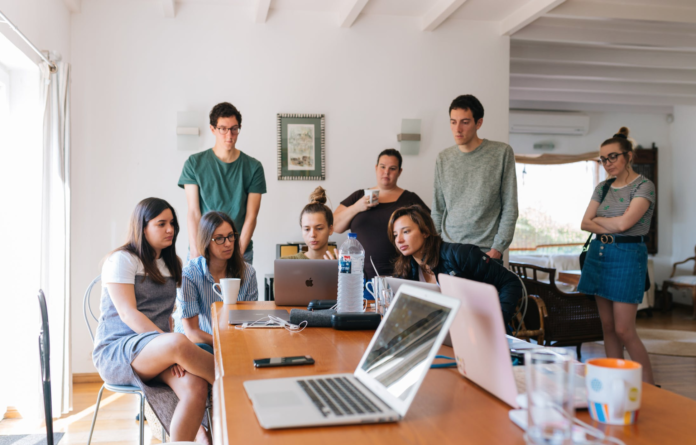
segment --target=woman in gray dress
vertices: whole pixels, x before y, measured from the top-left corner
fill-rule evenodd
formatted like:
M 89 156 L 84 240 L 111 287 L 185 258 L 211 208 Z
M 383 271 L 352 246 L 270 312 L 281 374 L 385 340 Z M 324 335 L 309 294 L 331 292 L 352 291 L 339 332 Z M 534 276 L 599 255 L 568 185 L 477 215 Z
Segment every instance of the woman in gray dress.
M 104 381 L 114 384 L 134 385 L 142 388 L 152 408 L 173 441 L 208 440 L 201 427 L 208 396 L 208 385 L 214 382 L 214 365 L 213 356 L 199 348 L 182 334 L 170 333 L 170 319 L 176 298 L 176 288 L 181 285 L 182 270 L 181 263 L 175 252 L 175 244 L 179 229 L 175 211 L 166 201 L 156 198 L 147 198 L 137 205 L 130 219 L 128 242 L 113 252 L 104 263 L 102 273 L 101 315 L 99 320 L 93 355 L 94 363 Z

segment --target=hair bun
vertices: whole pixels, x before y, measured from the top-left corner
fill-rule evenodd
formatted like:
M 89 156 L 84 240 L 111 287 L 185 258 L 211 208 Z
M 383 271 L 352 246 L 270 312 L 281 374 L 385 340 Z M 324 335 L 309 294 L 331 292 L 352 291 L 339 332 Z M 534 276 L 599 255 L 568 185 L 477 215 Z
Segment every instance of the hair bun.
M 327 201 L 326 191 L 320 186 L 319 186 L 311 193 L 309 198 L 311 203 L 317 202 L 318 203 L 325 204 Z
M 629 134 L 629 130 L 628 128 L 624 126 L 625 127 L 621 127 L 618 132 L 613 136 L 616 137 L 620 137 L 618 138 L 628 139 Z

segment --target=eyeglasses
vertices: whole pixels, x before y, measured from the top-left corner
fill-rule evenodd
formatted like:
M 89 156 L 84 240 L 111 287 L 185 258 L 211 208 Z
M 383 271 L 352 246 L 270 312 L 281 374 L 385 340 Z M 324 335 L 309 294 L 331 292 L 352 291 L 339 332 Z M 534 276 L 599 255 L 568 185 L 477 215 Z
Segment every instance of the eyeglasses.
M 235 126 L 230 128 L 224 127 L 215 127 L 217 130 L 221 135 L 226 135 L 229 131 L 230 133 L 231 130 L 232 134 L 237 134 L 241 131 L 241 126 Z
M 608 163 L 612 164 L 613 163 L 620 157 L 618 156 L 626 155 L 627 153 L 628 152 L 623 152 L 619 153 L 613 152 L 615 153 L 611 153 L 605 158 L 600 156 L 600 160 L 603 165 L 605 165 Z
M 238 233 L 234 233 L 232 234 L 231 234 L 226 237 L 220 236 L 212 239 L 215 243 L 219 245 L 223 245 L 227 239 L 230 243 L 234 243 L 235 238 L 237 234 Z

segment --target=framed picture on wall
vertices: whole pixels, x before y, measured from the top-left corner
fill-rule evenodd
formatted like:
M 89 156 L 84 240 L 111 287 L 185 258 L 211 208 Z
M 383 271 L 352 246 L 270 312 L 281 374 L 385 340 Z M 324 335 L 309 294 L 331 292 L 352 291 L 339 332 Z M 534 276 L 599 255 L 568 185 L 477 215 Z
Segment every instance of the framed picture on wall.
M 277 156 L 279 180 L 325 180 L 325 114 L 284 114 L 278 113 L 277 118 L 277 141 L 278 149 Z

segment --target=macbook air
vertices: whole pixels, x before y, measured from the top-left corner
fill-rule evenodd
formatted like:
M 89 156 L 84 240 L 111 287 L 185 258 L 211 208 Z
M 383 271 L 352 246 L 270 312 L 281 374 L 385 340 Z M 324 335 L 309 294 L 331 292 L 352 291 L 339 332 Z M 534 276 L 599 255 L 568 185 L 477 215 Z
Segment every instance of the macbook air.
M 275 304 L 279 306 L 307 306 L 311 300 L 337 300 L 338 274 L 338 260 L 312 260 L 278 259 L 274 261 Z
M 270 429 L 349 424 L 393 422 L 401 420 L 408 410 L 457 312 L 459 301 L 431 291 L 405 285 L 400 288 L 353 374 L 316 375 L 278 379 L 267 379 L 244 381 L 244 388 L 253 405 L 258 421 L 263 428 Z
M 430 290 L 436 292 L 440 293 L 440 287 L 436 284 L 418 281 L 408 280 L 399 278 L 391 277 L 386 277 L 386 281 L 389 286 L 392 290 L 395 296 L 402 284 L 406 284 L 417 287 Z
M 510 340 L 506 335 L 498 293 L 494 286 L 440 273 L 439 278 L 442 294 L 458 299 L 462 305 L 450 329 L 454 352 L 459 372 L 464 376 L 512 407 L 518 408 L 517 395 L 525 392 L 524 366 L 516 366 L 513 371 L 509 348 L 523 349 L 525 342 Z M 588 407 L 584 379 L 575 378 L 575 408 Z

